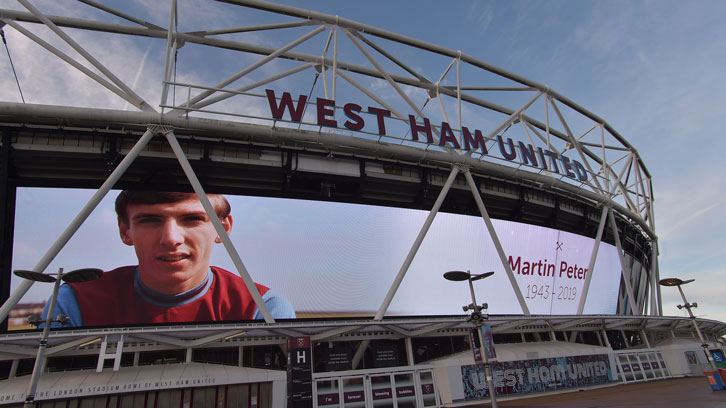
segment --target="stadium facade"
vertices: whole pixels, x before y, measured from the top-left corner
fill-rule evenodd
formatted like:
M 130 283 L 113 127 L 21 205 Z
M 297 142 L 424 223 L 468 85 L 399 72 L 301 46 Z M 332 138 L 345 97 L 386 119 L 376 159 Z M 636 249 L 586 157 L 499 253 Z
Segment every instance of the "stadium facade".
M 0 10 L 10 53 L 16 43 L 30 43 L 43 62 L 32 69 L 37 81 L 69 82 L 41 103 L 18 103 L 8 94 L 0 104 L 1 275 L 0 406 L 21 406 L 35 371 L 41 371 L 34 403 L 41 406 L 397 407 L 462 405 L 490 399 L 478 348 L 472 352 L 474 322 L 460 308 L 470 302 L 467 284 L 445 281 L 441 274 L 449 270 L 494 271 L 493 277 L 474 283 L 494 345 L 493 381 L 499 399 L 696 374 L 723 360 L 722 338 L 726 324 L 717 321 L 663 316 L 651 176 L 635 148 L 607 122 L 552 89 L 466 54 L 342 18 L 256 0 L 210 2 L 203 15 L 174 1 L 164 18 L 88 1 L 69 7 L 67 15 L 51 15 L 22 0 L 17 10 Z M 35 368 L 42 331 L 26 325 L 26 317 L 41 310 L 51 288 L 12 276 L 16 268 L 44 272 L 85 267 L 113 268 L 115 249 L 97 235 L 104 225 L 88 232 L 86 221 L 105 209 L 119 189 L 221 193 L 230 198 L 238 225 L 270 221 L 224 240 L 227 267 L 248 282 L 261 281 L 288 296 L 299 318 L 275 320 L 265 304 L 256 298 L 263 320 L 63 327 L 50 330 L 44 357 Z M 79 193 L 88 199 L 54 232 L 63 199 Z M 140 50 L 151 56 L 131 65 L 121 56 Z M 209 16 L 233 16 L 240 26 L 222 26 Z M 32 244 L 45 245 L 45 235 L 54 235 L 40 251 L 20 251 Z M 704 346 L 694 329 L 697 323 L 705 338 Z

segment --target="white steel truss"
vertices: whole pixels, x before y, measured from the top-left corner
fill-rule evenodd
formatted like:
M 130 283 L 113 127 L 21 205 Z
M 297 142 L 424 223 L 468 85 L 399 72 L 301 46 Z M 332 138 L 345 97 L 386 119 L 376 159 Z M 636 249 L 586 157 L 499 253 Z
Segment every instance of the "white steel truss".
M 172 0 L 166 24 L 148 22 L 148 16 L 136 15 L 89 0 L 81 1 L 88 17 L 76 18 L 70 10 L 68 16 L 47 15 L 28 0 L 19 0 L 20 9 L 0 9 L 0 24 L 33 41 L 137 110 L 125 113 L 114 102 L 91 112 L 84 108 L 83 101 L 71 97 L 66 104 L 24 105 L 0 100 L 0 112 L 7 115 L 49 117 L 80 116 L 97 120 L 107 119 L 152 125 L 46 255 L 33 268 L 42 272 L 155 133 L 164 134 L 198 195 L 205 196 L 172 130 L 176 127 L 236 130 L 249 137 L 293 140 L 313 143 L 330 152 L 349 147 L 407 158 L 414 162 L 429 161 L 451 170 L 449 186 L 459 171 L 464 173 L 525 315 L 529 313 L 501 249 L 472 175 L 471 170 L 523 179 L 575 193 L 602 209 L 601 223 L 589 268 L 593 270 L 597 248 L 609 212 L 611 227 L 616 229 L 613 212 L 625 218 L 650 240 L 653 253 L 649 280 L 650 314 L 661 314 L 651 176 L 635 148 L 603 119 L 548 87 L 466 54 L 339 17 L 258 0 L 232 0 L 212 2 L 221 12 L 265 13 L 270 23 L 231 27 L 205 26 L 202 30 L 182 18 L 184 5 Z M 295 105 L 306 95 L 363 103 L 370 101 L 390 112 L 386 132 L 338 127 L 326 132 L 307 110 L 299 120 L 277 119 L 258 113 L 266 100 L 264 87 L 300 95 L 291 99 Z M 143 43 L 163 54 L 163 63 L 157 67 L 161 81 L 155 89 L 134 90 L 118 74 L 124 67 L 107 65 L 74 38 L 79 32 Z M 580 160 L 587 177 L 572 177 L 541 155 L 541 163 L 521 163 L 488 153 L 507 139 L 514 148 L 546 151 L 558 156 L 568 153 L 573 160 Z M 208 65 L 209 77 L 193 75 L 201 65 L 181 63 L 188 51 L 190 56 L 234 52 L 241 66 L 217 73 Z M 443 135 L 450 131 L 461 148 L 467 131 L 481 128 L 485 145 L 465 151 Z M 381 320 L 411 262 L 407 257 L 375 318 Z M 640 313 L 636 305 L 648 302 L 634 296 L 628 273 L 624 274 L 631 313 Z M 31 283 L 24 283 L 0 309 L 1 321 Z M 250 279 L 231 242 L 225 244 L 242 276 Z M 415 138 L 416 126 L 431 126 L 431 140 Z M 427 229 L 424 225 L 408 256 L 412 258 Z M 333 102 L 334 117 L 342 119 L 343 102 Z M 256 298 L 267 323 L 273 321 L 263 302 Z M 82 63 L 60 47 L 69 47 L 86 61 Z M 589 273 L 579 309 L 582 313 L 590 277 Z M 402 61 L 401 49 L 414 56 L 411 62 Z M 158 110 L 145 101 L 160 100 Z M 314 90 L 318 79 L 322 76 L 322 90 Z M 443 72 L 436 81 L 428 71 Z M 430 69 L 414 69 L 423 61 Z M 186 79 L 177 82 L 180 70 Z M 436 98 L 435 108 L 427 103 Z M 446 185 L 440 199 L 446 197 Z M 429 218 L 436 215 L 436 205 Z

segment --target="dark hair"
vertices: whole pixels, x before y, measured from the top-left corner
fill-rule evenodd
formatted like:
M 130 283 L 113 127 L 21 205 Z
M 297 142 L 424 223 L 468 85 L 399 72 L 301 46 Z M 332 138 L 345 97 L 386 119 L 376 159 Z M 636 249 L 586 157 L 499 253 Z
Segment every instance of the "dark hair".
M 123 190 L 118 196 L 115 202 L 115 209 L 118 217 L 124 224 L 129 225 L 127 209 L 130 204 L 141 204 L 150 205 L 164 203 L 175 203 L 197 198 L 196 193 L 178 192 L 165 192 L 151 191 L 129 190 Z M 229 215 L 231 211 L 231 207 L 224 195 L 218 194 L 207 194 L 210 200 L 218 217 L 222 220 Z

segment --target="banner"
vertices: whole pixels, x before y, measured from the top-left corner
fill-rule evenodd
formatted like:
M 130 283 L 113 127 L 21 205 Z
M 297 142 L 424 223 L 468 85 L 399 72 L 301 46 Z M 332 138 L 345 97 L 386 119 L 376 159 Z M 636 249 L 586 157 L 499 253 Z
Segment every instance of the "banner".
M 502 362 L 492 363 L 493 381 L 497 396 L 532 393 L 603 384 L 616 380 L 607 354 L 596 355 L 578 356 Z M 461 368 L 465 400 L 488 398 L 489 394 L 483 365 L 468 365 Z

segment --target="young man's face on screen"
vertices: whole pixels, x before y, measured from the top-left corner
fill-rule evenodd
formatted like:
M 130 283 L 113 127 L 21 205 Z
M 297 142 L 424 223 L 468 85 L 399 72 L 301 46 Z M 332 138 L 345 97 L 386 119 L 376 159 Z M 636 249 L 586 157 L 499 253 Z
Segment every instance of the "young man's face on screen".
M 164 294 L 176 294 L 193 288 L 204 280 L 208 272 L 212 247 L 220 240 L 210 220 L 198 199 L 194 198 L 174 203 L 146 204 L 130 203 L 127 208 L 128 225 L 119 219 L 119 231 L 123 242 L 134 247 L 139 263 L 139 271 L 142 282 L 151 289 Z M 229 235 L 232 225 L 231 215 L 220 221 Z

